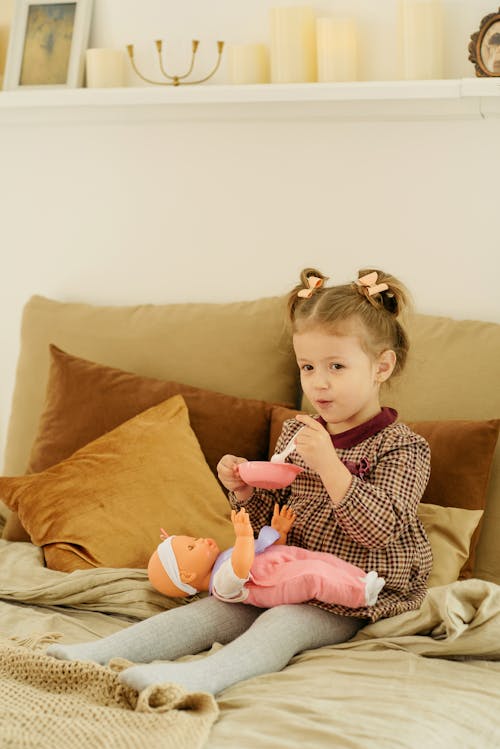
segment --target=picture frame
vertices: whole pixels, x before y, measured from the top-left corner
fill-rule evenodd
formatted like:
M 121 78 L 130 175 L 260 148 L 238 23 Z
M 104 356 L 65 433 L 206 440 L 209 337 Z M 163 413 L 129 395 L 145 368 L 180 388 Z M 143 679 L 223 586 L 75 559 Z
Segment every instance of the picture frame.
M 469 53 L 469 59 L 475 66 L 476 76 L 481 77 L 500 77 L 500 6 L 498 11 L 489 14 L 482 19 L 479 30 L 471 35 L 471 39 L 468 47 Z
M 83 84 L 85 61 L 85 53 L 89 37 L 93 0 L 15 0 L 4 78 L 4 89 L 76 88 Z

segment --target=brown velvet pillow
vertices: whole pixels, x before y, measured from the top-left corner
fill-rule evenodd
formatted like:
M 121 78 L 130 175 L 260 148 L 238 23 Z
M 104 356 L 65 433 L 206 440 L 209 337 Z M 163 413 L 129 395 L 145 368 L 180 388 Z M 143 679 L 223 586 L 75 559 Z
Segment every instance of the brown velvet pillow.
M 176 394 L 181 394 L 187 404 L 191 426 L 197 437 L 206 460 L 215 475 L 218 460 L 226 453 L 244 455 L 253 460 L 265 459 L 268 451 L 271 404 L 264 401 L 240 398 L 183 384 L 141 376 L 79 358 L 50 345 L 51 362 L 44 410 L 40 419 L 38 432 L 29 459 L 28 472 L 38 472 L 69 456 L 77 449 L 144 410 Z
M 472 510 L 484 510 L 486 505 L 487 489 L 500 426 L 500 420 L 445 420 L 441 421 L 406 421 L 408 426 L 427 440 L 431 449 L 431 475 L 421 502 Z M 469 557 L 461 570 L 460 579 L 473 577 L 475 559 L 475 552 L 479 539 L 482 522 L 481 518 L 472 536 Z
M 489 477 L 500 426 L 500 420 L 473 421 L 469 420 L 445 420 L 441 421 L 420 421 L 406 422 L 409 427 L 428 441 L 431 449 L 431 475 L 422 499 L 423 503 L 473 510 L 484 510 Z M 269 457 L 273 451 L 284 421 L 295 416 L 300 411 L 276 405 L 273 409 L 271 420 Z M 469 556 L 461 571 L 461 578 L 471 577 L 473 573 L 475 549 L 479 539 L 481 523 L 479 523 L 472 537 Z
M 151 555 L 159 542 L 161 526 L 172 534 L 213 537 L 222 549 L 227 548 L 234 540 L 229 503 L 208 466 L 189 422 L 188 411 L 182 396 L 176 395 L 136 416 L 78 450 L 65 460 L 41 472 L 24 476 L 0 478 L 0 498 L 13 510 L 17 512 L 33 543 L 42 547 L 47 567 L 66 572 L 93 567 L 145 568 Z
M 263 460 L 267 458 L 271 404 L 262 401 L 235 397 L 178 383 L 141 376 L 79 358 L 50 345 L 51 359 L 44 411 L 40 419 L 38 433 L 31 451 L 28 468 L 29 473 L 40 472 L 70 456 L 73 452 L 141 412 L 176 394 L 182 394 L 188 407 L 190 423 L 210 468 L 215 475 L 218 461 L 226 453 L 241 455 L 253 460 Z M 3 537 L 9 540 L 30 540 L 28 536 L 14 513 L 8 520 Z

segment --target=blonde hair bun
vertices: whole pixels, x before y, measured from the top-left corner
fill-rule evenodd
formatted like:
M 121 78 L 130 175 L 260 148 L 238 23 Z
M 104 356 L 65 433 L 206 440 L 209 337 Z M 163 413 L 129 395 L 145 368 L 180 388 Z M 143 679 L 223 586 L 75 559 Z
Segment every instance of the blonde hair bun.
M 394 276 L 379 269 L 365 268 L 359 270 L 357 280 L 346 284 L 326 286 L 327 276 L 317 269 L 309 267 L 302 270 L 299 283 L 288 294 L 288 317 L 294 333 L 317 327 L 337 333 L 348 321 L 356 320 L 363 329 L 362 343 L 367 352 L 374 356 L 386 349 L 393 349 L 396 355 L 396 364 L 394 374 L 400 373 L 405 365 L 409 348 L 409 340 L 403 326 L 398 318 L 410 308 L 410 295 L 403 283 Z

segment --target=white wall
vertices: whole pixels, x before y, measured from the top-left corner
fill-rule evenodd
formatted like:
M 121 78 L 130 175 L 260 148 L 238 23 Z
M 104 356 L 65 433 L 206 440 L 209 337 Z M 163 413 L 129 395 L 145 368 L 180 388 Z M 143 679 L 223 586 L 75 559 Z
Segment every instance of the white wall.
M 397 122 L 172 120 L 39 124 L 33 128 L 25 118 L 22 125 L 0 123 L 0 201 L 2 218 L 0 320 L 2 363 L 0 386 L 0 448 L 4 442 L 17 355 L 20 317 L 24 302 L 34 292 L 58 299 L 117 304 L 192 300 L 225 301 L 284 293 L 295 281 L 301 266 L 313 264 L 340 282 L 353 278 L 357 268 L 371 263 L 399 275 L 410 286 L 419 312 L 500 321 L 498 282 L 500 264 L 495 226 L 498 213 L 499 119 Z M 91 44 L 116 46 L 159 36 L 215 38 L 221 36 L 234 41 L 266 40 L 268 2 L 186 0 L 181 4 L 158 0 L 97 0 Z M 451 35 L 447 42 L 447 68 L 455 78 L 473 74 L 463 47 L 483 16 L 494 9 L 491 3 L 466 0 L 446 4 Z M 382 77 L 391 77 L 394 61 L 379 42 L 389 31 L 394 2 L 333 2 L 314 3 L 318 8 L 358 7 L 374 24 L 372 64 Z

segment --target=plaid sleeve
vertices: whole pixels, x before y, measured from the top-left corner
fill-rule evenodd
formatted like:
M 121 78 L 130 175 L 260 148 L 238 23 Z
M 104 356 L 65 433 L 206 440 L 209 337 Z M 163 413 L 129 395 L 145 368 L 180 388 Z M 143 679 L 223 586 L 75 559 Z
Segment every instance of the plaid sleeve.
M 416 517 L 418 504 L 422 496 L 430 474 L 430 450 L 426 441 L 421 437 L 409 431 L 404 434 L 398 434 L 384 448 L 379 454 L 377 463 L 365 478 L 354 477 L 351 486 L 343 500 L 335 507 L 335 516 L 340 527 L 351 539 L 365 548 L 380 549 L 389 546 Z

